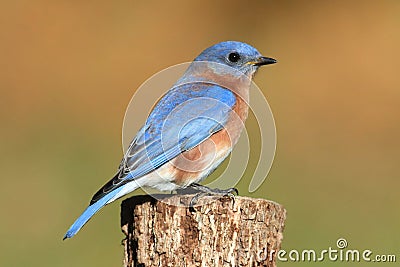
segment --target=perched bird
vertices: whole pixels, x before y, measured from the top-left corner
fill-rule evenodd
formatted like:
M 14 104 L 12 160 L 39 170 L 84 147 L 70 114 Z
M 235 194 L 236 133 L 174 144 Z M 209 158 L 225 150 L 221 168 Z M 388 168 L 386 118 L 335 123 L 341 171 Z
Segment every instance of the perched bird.
M 260 66 L 276 63 L 275 59 L 262 56 L 255 48 L 245 43 L 233 41 L 226 41 L 214 45 L 208 48 L 195 58 L 181 78 L 176 83 L 157 103 L 149 115 L 144 125 L 135 136 L 122 160 L 115 176 L 94 195 L 88 207 L 73 224 L 65 234 L 64 239 L 73 237 L 94 214 L 104 206 L 142 186 L 154 188 L 163 191 L 171 191 L 190 187 L 202 192 L 229 193 L 229 190 L 211 189 L 198 184 L 219 166 L 218 165 L 227 157 L 238 140 L 243 128 L 248 112 L 249 90 L 253 76 Z

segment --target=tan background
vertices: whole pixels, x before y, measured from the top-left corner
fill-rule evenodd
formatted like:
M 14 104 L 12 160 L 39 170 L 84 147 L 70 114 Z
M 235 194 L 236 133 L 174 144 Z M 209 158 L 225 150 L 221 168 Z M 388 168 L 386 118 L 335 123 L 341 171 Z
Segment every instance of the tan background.
M 0 135 L 2 183 L 0 198 L 0 266 L 121 266 L 123 250 L 120 243 L 123 236 L 119 229 L 119 202 L 107 207 L 89 223 L 75 239 L 61 242 L 64 232 L 87 204 L 93 193 L 113 174 L 121 157 L 121 127 L 125 109 L 135 89 L 150 76 L 168 66 L 190 60 L 206 47 L 224 40 L 240 40 L 252 44 L 264 55 L 277 58 L 280 63 L 261 70 L 255 80 L 263 90 L 273 110 L 277 127 L 278 145 L 274 164 L 266 182 L 251 196 L 270 198 L 286 206 L 288 216 L 283 245 L 285 249 L 325 249 L 333 247 L 339 237 L 347 238 L 350 248 L 400 256 L 399 170 L 400 102 L 400 1 L 111 1 L 2 1 L 0 8 L 0 106 L 1 130 Z M 248 183 L 244 178 L 238 186 L 245 196 Z M 324 261 L 322 266 L 340 266 L 344 263 Z M 278 266 L 295 266 L 289 262 Z

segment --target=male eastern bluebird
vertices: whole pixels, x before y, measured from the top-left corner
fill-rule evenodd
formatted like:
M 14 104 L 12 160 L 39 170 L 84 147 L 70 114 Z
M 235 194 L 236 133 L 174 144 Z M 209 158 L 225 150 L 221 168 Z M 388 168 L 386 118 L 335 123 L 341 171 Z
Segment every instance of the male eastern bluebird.
M 121 162 L 116 175 L 94 195 L 88 207 L 73 224 L 65 234 L 64 239 L 73 237 L 94 214 L 104 206 L 142 186 L 154 188 L 163 191 L 172 191 L 189 187 L 205 192 L 226 192 L 227 190 L 210 189 L 197 183 L 211 174 L 229 154 L 237 142 L 244 127 L 244 122 L 247 118 L 249 90 L 253 76 L 260 66 L 276 63 L 275 59 L 262 56 L 254 47 L 244 43 L 233 41 L 225 41 L 208 48 L 195 58 L 181 78 L 176 83 L 157 103 L 149 115 L 144 125 L 135 136 Z

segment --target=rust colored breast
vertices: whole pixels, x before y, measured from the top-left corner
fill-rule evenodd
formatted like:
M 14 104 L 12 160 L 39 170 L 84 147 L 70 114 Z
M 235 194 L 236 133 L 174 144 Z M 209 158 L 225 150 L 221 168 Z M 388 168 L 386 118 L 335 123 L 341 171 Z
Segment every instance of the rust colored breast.
M 174 176 L 174 182 L 183 187 L 195 182 L 199 182 L 210 174 L 229 154 L 234 146 L 237 142 L 244 127 L 244 121 L 246 120 L 248 113 L 248 106 L 247 102 L 236 94 L 236 102 L 229 116 L 227 123 L 224 128 L 211 136 L 211 137 L 192 149 L 185 152 L 180 155 L 172 161 Z

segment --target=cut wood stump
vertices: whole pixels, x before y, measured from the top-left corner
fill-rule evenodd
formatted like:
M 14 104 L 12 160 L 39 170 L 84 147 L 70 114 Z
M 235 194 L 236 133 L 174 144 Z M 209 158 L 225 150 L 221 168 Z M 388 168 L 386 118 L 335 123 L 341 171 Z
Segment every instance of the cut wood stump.
M 204 197 L 197 202 L 198 206 L 191 212 L 187 206 L 193 195 L 157 195 L 156 199 L 150 196 L 134 196 L 122 202 L 121 219 L 122 232 L 127 236 L 123 241 L 125 249 L 124 266 L 128 267 L 139 266 L 254 266 L 276 266 L 276 257 L 281 245 L 286 214 L 285 209 L 279 204 L 268 200 L 243 197 L 228 198 Z

